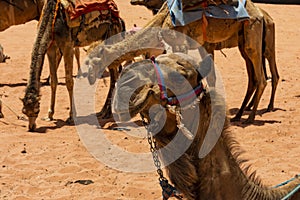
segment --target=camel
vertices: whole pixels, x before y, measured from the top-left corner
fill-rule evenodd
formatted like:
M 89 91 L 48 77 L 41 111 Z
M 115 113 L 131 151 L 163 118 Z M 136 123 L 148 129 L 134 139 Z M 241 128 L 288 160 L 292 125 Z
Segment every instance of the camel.
M 39 20 L 45 0 L 35 0 L 19 1 L 15 1 L 3 0 L 5 1 L 0 1 L 0 8 L 1 12 L 0 19 L 0 31 L 3 31 L 12 26 L 26 23 L 27 22 L 34 20 Z M 74 54 L 76 59 L 79 75 L 80 73 L 80 51 L 78 47 L 74 48 Z M 45 85 L 49 85 L 50 78 L 50 74 L 47 79 Z M 61 52 L 57 52 L 58 54 Z
M 157 35 L 162 35 L 163 39 L 167 41 L 170 40 L 173 42 L 183 42 L 184 45 L 191 49 L 200 47 L 198 46 L 189 46 L 190 44 L 184 44 L 185 40 L 181 38 L 176 38 L 176 40 L 170 38 L 167 31 L 154 31 L 150 28 L 156 27 L 163 28 L 160 30 L 174 30 L 187 36 L 202 45 L 206 42 L 211 43 L 217 43 L 225 41 L 229 39 L 232 41 L 238 41 L 238 46 L 242 56 L 246 62 L 248 72 L 253 80 L 248 82 L 248 89 L 239 111 L 234 118 L 234 120 L 240 120 L 248 102 L 253 94 L 254 92 L 253 108 L 245 123 L 251 123 L 254 121 L 259 102 L 262 94 L 267 84 L 262 65 L 263 29 L 264 20 L 261 12 L 251 1 L 247 1 L 245 7 L 251 19 L 244 21 L 229 19 L 220 19 L 208 17 L 195 21 L 183 26 L 173 26 L 171 18 L 167 4 L 165 2 L 159 11 L 145 27 L 133 36 L 111 46 L 103 46 L 96 49 L 94 53 L 87 57 L 86 64 L 89 68 L 89 72 L 94 72 L 91 74 L 96 74 L 102 69 L 107 67 L 113 69 L 117 68 L 119 64 L 126 60 L 130 60 L 135 56 L 146 53 L 149 49 L 145 48 L 140 48 L 149 45 L 149 41 L 151 38 L 151 44 L 158 43 L 161 38 Z M 111 55 L 117 55 L 121 52 L 125 52 L 118 58 L 112 62 L 108 57 Z M 102 112 L 111 113 L 108 105 L 107 107 L 103 107 Z M 255 86 L 249 85 L 251 82 Z M 164 38 L 164 32 L 166 32 Z
M 275 25 L 273 20 L 271 16 L 263 9 L 258 7 L 258 8 L 263 15 L 263 50 L 262 48 L 263 54 L 263 68 L 266 79 L 268 79 L 266 69 L 266 64 L 265 59 L 268 59 L 271 75 L 272 84 L 272 88 L 271 97 L 268 105 L 267 112 L 274 110 L 274 103 L 275 95 L 279 79 L 279 74 L 277 68 L 275 56 Z M 218 43 L 210 43 L 206 42 L 202 45 L 206 51 L 214 56 L 214 50 L 220 50 L 224 48 L 232 48 L 238 46 L 238 42 L 234 36 L 228 40 Z M 132 0 L 129 2 L 133 5 L 137 5 L 144 6 L 151 10 L 155 15 L 160 8 L 161 8 L 165 1 L 165 0 Z M 248 83 L 250 87 L 254 87 L 255 83 L 252 81 L 255 81 L 253 76 L 254 72 L 250 69 L 247 70 L 251 73 L 248 76 L 249 83 Z M 250 110 L 253 105 L 255 98 L 252 99 L 246 108 L 246 110 Z M 232 119 L 232 121 L 239 120 L 242 115 L 242 111 L 240 110 L 236 117 Z M 256 89 L 254 88 L 249 88 L 248 86 L 248 90 L 253 91 Z M 200 48 L 200 53 L 203 53 Z
M 185 54 L 179 53 L 173 53 L 158 56 L 155 60 L 145 60 L 128 66 L 121 74 L 113 100 L 113 107 L 122 122 L 140 114 L 147 128 L 150 139 L 154 143 L 152 151 L 156 151 L 159 155 L 159 162 L 164 163 L 168 176 L 175 188 L 174 193 L 168 195 L 175 195 L 179 196 L 178 192 L 182 193 L 184 199 L 195 200 L 205 199 L 224 200 L 266 200 L 285 199 L 289 193 L 291 199 L 295 200 L 300 198 L 300 192 L 293 193 L 294 188 L 300 188 L 300 176 L 297 176 L 284 185 L 275 187 L 268 187 L 262 184 L 261 180 L 256 176 L 255 172 L 251 173 L 244 160 L 239 157 L 242 151 L 238 143 L 232 136 L 228 129 L 230 121 L 226 119 L 226 114 L 223 96 L 216 90 L 206 87 L 203 79 L 209 71 L 214 61 L 207 55 L 200 63 Z M 157 164 L 160 183 L 166 183 L 166 178 Z M 187 138 L 180 123 L 191 133 L 191 138 Z M 183 98 L 192 91 L 194 95 L 189 98 Z M 206 152 L 205 147 L 212 145 L 211 150 Z M 173 80 L 179 78 L 181 83 L 176 84 Z M 183 124 L 178 119 L 178 115 L 182 116 Z M 157 71 L 161 71 L 162 77 L 159 77 Z M 164 89 L 161 84 L 164 78 Z M 223 115 L 223 123 L 219 123 Z M 161 96 L 162 92 L 167 96 Z M 215 143 L 211 140 L 215 137 Z M 164 196 L 166 200 L 170 196 Z M 137 90 L 137 83 L 140 87 Z M 182 84 L 185 80 L 187 84 Z
M 36 127 L 36 119 L 39 113 L 40 89 L 40 78 L 45 54 L 47 53 L 49 59 L 51 83 L 51 93 L 50 108 L 46 120 L 53 120 L 55 101 L 55 96 L 57 85 L 57 67 L 62 57 L 64 57 L 66 78 L 66 84 L 69 95 L 70 103 L 70 107 L 69 116 L 66 122 L 72 125 L 73 121 L 73 107 L 72 103 L 73 99 L 73 59 L 74 47 L 86 46 L 95 41 L 104 40 L 125 30 L 125 23 L 118 15 L 117 17 L 116 5 L 111 1 L 109 6 L 114 6 L 101 11 L 102 15 L 85 24 L 84 22 L 80 22 L 79 26 L 70 27 L 65 18 L 66 16 L 65 11 L 62 5 L 61 1 L 51 0 L 46 0 L 43 9 L 43 13 L 39 23 L 37 36 L 33 47 L 30 70 L 30 75 L 23 100 L 23 107 L 22 111 L 29 119 L 28 131 L 34 131 Z M 119 37 L 115 37 L 115 40 L 121 40 L 121 34 L 118 34 Z M 110 70 L 110 74 L 117 73 L 117 69 L 116 72 Z M 57 52 L 61 52 L 58 56 Z

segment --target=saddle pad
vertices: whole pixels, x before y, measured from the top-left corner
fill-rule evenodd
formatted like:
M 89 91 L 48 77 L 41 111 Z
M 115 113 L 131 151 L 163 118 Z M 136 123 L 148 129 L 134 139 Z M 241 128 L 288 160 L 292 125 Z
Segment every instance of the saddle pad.
M 113 17 L 119 18 L 119 12 L 117 6 L 113 0 L 63 0 L 62 3 L 69 16 L 71 20 L 75 19 L 81 16 L 82 15 L 89 13 L 93 11 L 100 11 L 109 10 Z
M 219 6 L 220 4 L 233 5 L 237 6 L 239 0 L 181 0 L 182 6 L 182 10 L 185 11 L 198 9 L 201 8 L 209 6 L 207 5 L 212 5 Z
M 212 5 L 208 5 L 207 7 L 202 8 L 198 8 L 194 10 L 184 11 L 182 9 L 182 0 L 167 0 L 167 2 L 169 9 L 170 15 L 172 20 L 172 24 L 175 26 L 183 26 L 195 21 L 202 19 L 203 14 L 205 14 L 205 16 L 210 17 L 222 19 L 230 19 L 245 20 L 250 18 L 247 11 L 245 7 L 245 4 L 246 0 L 239 0 L 238 5 L 237 7 L 230 5 L 221 4 L 217 6 Z

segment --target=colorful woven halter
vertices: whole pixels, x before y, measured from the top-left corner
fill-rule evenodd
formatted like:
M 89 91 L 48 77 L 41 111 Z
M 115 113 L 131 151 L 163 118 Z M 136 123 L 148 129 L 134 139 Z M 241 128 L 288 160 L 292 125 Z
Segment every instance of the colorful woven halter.
M 168 105 L 177 105 L 195 97 L 195 96 L 199 96 L 201 93 L 205 91 L 205 90 L 201 81 L 199 84 L 199 85 L 192 90 L 184 94 L 173 97 L 168 97 L 167 92 L 167 90 L 164 79 L 161 69 L 156 61 L 154 57 L 151 57 L 151 60 L 155 70 L 159 87 L 161 92 L 160 97 L 162 101 L 164 101 L 166 100 Z

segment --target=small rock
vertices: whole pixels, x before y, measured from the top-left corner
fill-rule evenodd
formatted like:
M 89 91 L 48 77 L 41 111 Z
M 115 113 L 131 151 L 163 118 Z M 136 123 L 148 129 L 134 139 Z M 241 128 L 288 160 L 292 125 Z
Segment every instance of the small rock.
M 21 151 L 21 153 L 26 154 L 27 152 L 25 148 L 23 148 L 25 149 Z

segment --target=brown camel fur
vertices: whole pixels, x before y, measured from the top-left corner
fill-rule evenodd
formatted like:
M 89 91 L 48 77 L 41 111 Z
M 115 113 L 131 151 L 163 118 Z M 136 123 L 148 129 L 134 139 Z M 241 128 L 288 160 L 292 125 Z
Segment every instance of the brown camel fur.
M 279 76 L 276 64 L 275 53 L 275 25 L 273 20 L 269 14 L 265 10 L 258 8 L 263 14 L 263 45 L 262 49 L 263 53 L 263 68 L 265 73 L 266 79 L 267 77 L 265 58 L 268 60 L 271 74 L 272 86 L 272 91 L 270 101 L 268 106 L 267 111 L 272 111 L 274 108 L 274 103 L 275 95 L 279 79 Z M 236 36 L 225 41 L 218 43 L 212 43 L 204 42 L 203 46 L 207 52 L 213 55 L 215 50 L 220 50 L 224 48 L 232 48 L 238 46 L 238 42 Z M 166 0 L 132 0 L 129 2 L 133 5 L 139 5 L 144 6 L 151 10 L 155 14 L 161 8 L 165 1 Z M 252 95 L 255 89 L 254 86 L 255 86 L 254 71 L 250 68 L 248 71 L 248 79 L 249 81 L 248 86 L 248 90 L 253 92 L 249 92 L 249 95 Z M 253 105 L 255 97 L 253 97 L 246 109 L 250 110 Z M 232 121 L 241 119 L 242 114 L 241 110 L 237 115 Z M 244 102 L 245 105 L 249 102 Z M 200 53 L 202 53 L 200 48 Z
M 36 123 L 35 122 L 39 112 L 40 88 L 40 78 L 45 54 L 47 53 L 49 60 L 51 83 L 51 95 L 50 108 L 48 112 L 47 120 L 53 120 L 54 109 L 55 105 L 55 96 L 57 85 L 57 69 L 62 57 L 64 58 L 66 78 L 66 84 L 69 95 L 70 103 L 70 109 L 67 123 L 73 123 L 73 107 L 72 103 L 73 99 L 73 61 L 74 47 L 79 47 L 88 45 L 93 42 L 100 40 L 104 41 L 109 37 L 121 32 L 125 30 L 124 23 L 121 18 L 114 19 L 110 12 L 108 12 L 107 19 L 101 20 L 98 18 L 88 24 L 81 24 L 80 27 L 69 27 L 66 22 L 65 15 L 62 4 L 58 1 L 54 0 L 47 0 L 43 8 L 43 14 L 39 24 L 37 36 L 33 48 L 31 62 L 29 82 L 28 83 L 23 100 L 23 107 L 22 112 L 28 116 L 29 120 L 29 130 L 34 131 L 36 127 Z M 60 51 L 60 55 L 56 53 Z
M 5 30 L 11 26 L 22 24 L 34 20 L 39 20 L 45 0 L 35 0 L 15 1 L 3 0 L 5 1 L 0 1 L 0 31 L 4 31 Z M 77 63 L 78 67 L 78 71 L 80 71 L 80 52 L 78 47 L 74 48 L 74 53 Z M 45 84 L 49 85 L 50 76 L 49 75 Z M 56 53 L 60 54 L 60 51 Z
M 112 69 L 116 68 L 121 63 L 125 60 L 130 60 L 135 56 L 146 53 L 148 50 L 147 48 L 141 49 L 149 44 L 149 40 L 151 39 L 151 43 L 158 43 L 158 31 L 152 31 L 151 27 L 159 27 L 165 29 L 174 30 L 184 34 L 195 40 L 202 46 L 205 42 L 212 43 L 217 43 L 225 41 L 233 37 L 238 43 L 239 49 L 246 62 L 248 71 L 254 73 L 253 78 L 254 87 L 249 86 L 243 103 L 235 119 L 239 120 L 246 106 L 254 92 L 251 88 L 255 88 L 253 108 L 246 122 L 246 123 L 250 123 L 254 121 L 255 116 L 260 99 L 266 85 L 266 79 L 264 75 L 262 64 L 262 53 L 263 21 L 263 16 L 259 9 L 250 1 L 246 1 L 246 8 L 250 17 L 249 21 L 245 22 L 229 19 L 219 19 L 207 17 L 206 35 L 203 34 L 203 20 L 201 19 L 184 26 L 173 27 L 166 2 L 160 10 L 145 27 L 133 36 L 118 43 L 112 46 L 104 46 L 98 49 L 97 52 L 90 56 L 86 62 L 90 69 L 89 71 L 98 71 L 102 68 L 108 67 Z M 112 55 L 118 55 L 118 52 L 123 52 L 128 50 L 128 52 L 123 54 L 109 65 L 111 61 L 107 56 Z M 185 41 L 184 38 L 176 38 L 176 42 L 180 43 Z M 163 38 L 166 41 L 170 40 L 174 43 L 174 40 L 168 36 Z M 190 49 L 199 47 L 197 46 L 188 46 L 191 44 L 185 44 Z M 104 107 L 106 113 L 112 112 L 107 107 Z M 131 49 L 137 49 L 132 51 Z
M 182 133 L 178 127 L 178 122 L 177 117 L 168 106 L 165 100 L 161 100 L 161 90 L 158 82 L 155 68 L 150 60 L 146 60 L 139 63 L 135 63 L 125 69 L 122 73 L 118 82 L 116 92 L 113 101 L 114 109 L 119 116 L 121 120 L 127 119 L 140 113 L 145 119 L 148 124 L 148 130 L 157 130 L 156 132 L 152 132 L 158 149 L 163 148 L 160 154 L 160 160 L 164 163 L 176 155 L 175 161 L 166 166 L 167 173 L 171 181 L 178 191 L 182 193 L 185 199 L 194 200 L 277 200 L 282 199 L 296 187 L 300 185 L 300 177 L 296 176 L 294 180 L 285 185 L 278 187 L 268 187 L 262 184 L 260 179 L 256 177 L 255 172 L 250 174 L 249 166 L 245 167 L 245 161 L 238 157 L 243 152 L 228 130 L 228 121 L 225 114 L 224 97 L 218 91 L 211 89 L 206 89 L 201 95 L 195 96 L 191 99 L 179 102 L 175 104 L 175 110 L 179 110 L 183 116 L 184 124 L 188 127 L 193 137 L 192 141 L 187 139 Z M 192 88 L 196 88 L 202 82 L 202 77 L 204 77 L 213 61 L 207 57 L 199 64 L 185 54 L 177 53 L 162 55 L 156 58 L 156 63 L 160 68 L 165 79 L 165 84 L 168 97 L 177 97 L 190 91 L 187 87 L 182 87 L 182 84 L 175 85 L 171 78 L 183 77 Z M 212 138 L 208 130 L 212 130 L 211 134 L 218 136 L 211 150 L 204 154 L 200 154 L 210 140 L 205 140 L 207 136 Z M 300 198 L 300 194 L 298 190 L 290 199 L 296 200 Z M 224 116 L 225 123 L 219 124 L 220 116 Z M 196 106 L 190 106 L 192 101 L 196 102 Z M 144 83 L 137 89 L 136 87 L 138 83 Z M 185 149 L 178 154 L 180 148 Z M 176 137 L 178 142 L 173 143 Z M 125 100 L 129 97 L 129 102 Z M 219 128 L 220 135 L 217 134 Z M 176 90 L 177 95 L 173 94 Z M 128 116 L 124 115 L 128 112 Z

